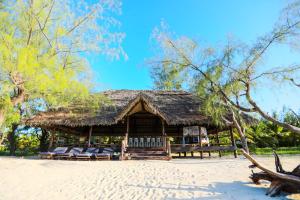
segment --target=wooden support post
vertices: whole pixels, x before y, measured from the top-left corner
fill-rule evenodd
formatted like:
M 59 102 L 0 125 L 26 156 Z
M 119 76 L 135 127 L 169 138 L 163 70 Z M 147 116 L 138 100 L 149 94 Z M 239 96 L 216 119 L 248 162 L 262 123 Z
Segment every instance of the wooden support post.
M 231 126 L 230 128 L 230 134 L 232 146 L 236 147 L 235 140 L 233 135 L 233 131 Z M 237 158 L 237 152 L 238 151 L 234 150 L 234 157 Z
M 102 138 L 100 134 L 99 139 L 99 147 L 101 147 L 102 143 Z
M 208 152 L 209 156 L 210 158 L 211 156 L 211 151 Z M 207 133 L 207 137 L 209 140 L 209 135 Z M 210 146 L 209 142 L 208 145 L 209 146 Z
M 91 145 L 91 141 L 92 131 L 92 127 L 91 125 L 89 129 L 88 142 L 88 147 L 92 146 Z
M 127 116 L 127 120 L 126 125 L 127 123 L 126 128 L 125 141 L 125 147 L 128 147 L 128 142 L 129 128 L 129 123 L 130 125 L 129 120 L 129 116 Z
M 171 144 L 169 138 L 167 138 L 167 153 L 170 160 L 172 157 L 171 148 Z
M 161 119 L 162 125 L 162 131 L 163 139 L 164 147 L 165 151 L 168 151 L 167 146 L 166 142 L 167 144 L 165 129 L 165 124 L 163 119 Z
M 202 127 L 198 126 L 199 132 L 199 144 L 201 148 L 202 146 L 202 139 L 201 128 Z M 200 151 L 200 156 L 202 160 L 203 158 L 203 151 Z
M 220 144 L 218 132 L 216 134 L 217 145 L 220 146 Z M 219 152 L 219 157 L 223 156 L 221 155 L 221 151 L 217 151 Z
M 125 158 L 125 152 L 126 146 L 125 148 L 126 142 L 126 141 L 124 138 L 121 142 L 121 154 L 119 158 L 119 160 L 124 160 Z
M 191 156 L 194 157 L 194 153 L 195 152 L 191 151 Z

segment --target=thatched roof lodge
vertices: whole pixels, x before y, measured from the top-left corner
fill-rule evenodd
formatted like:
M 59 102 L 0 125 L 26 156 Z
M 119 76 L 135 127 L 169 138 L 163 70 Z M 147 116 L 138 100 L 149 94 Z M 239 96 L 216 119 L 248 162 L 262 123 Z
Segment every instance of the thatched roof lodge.
M 183 152 L 200 151 L 202 156 L 202 151 L 225 150 L 236 150 L 231 127 L 222 127 L 223 130 L 230 130 L 230 136 L 232 143 L 228 146 L 204 146 L 207 135 L 216 135 L 221 129 L 213 125 L 209 116 L 205 116 L 201 111 L 201 101 L 195 96 L 190 93 L 183 91 L 165 91 L 143 90 L 112 90 L 100 93 L 110 100 L 109 104 L 102 106 L 96 111 L 78 107 L 64 108 L 42 112 L 31 118 L 26 120 L 25 124 L 32 126 L 41 128 L 52 131 L 54 130 L 81 138 L 86 138 L 87 145 L 102 145 L 101 141 L 92 143 L 92 137 L 121 137 L 124 142 L 122 150 L 125 156 L 136 149 L 157 149 L 162 150 L 170 155 L 171 151 L 179 153 Z M 172 140 L 172 144 L 170 146 L 170 140 Z

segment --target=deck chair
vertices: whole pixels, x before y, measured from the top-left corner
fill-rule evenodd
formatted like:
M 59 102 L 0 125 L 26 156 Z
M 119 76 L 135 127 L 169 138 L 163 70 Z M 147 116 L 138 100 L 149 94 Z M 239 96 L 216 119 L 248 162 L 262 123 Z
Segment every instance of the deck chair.
M 151 139 L 152 138 L 148 137 L 147 136 L 145 146 L 149 148 L 150 146 L 151 148 Z
M 66 153 L 68 149 L 68 147 L 56 147 L 52 152 L 48 151 L 49 152 L 39 152 L 39 155 L 41 159 L 51 159 L 55 156 L 54 155 L 62 153 Z
M 156 147 L 156 143 L 155 138 L 151 138 L 151 147 Z
M 94 154 L 95 159 L 98 160 L 110 160 L 112 156 L 114 151 L 113 150 L 112 148 L 99 148 L 97 152 L 95 153 Z
M 138 138 L 134 138 L 134 147 L 138 147 L 139 145 L 139 143 Z
M 75 153 L 75 158 L 78 159 L 84 159 L 88 160 L 92 158 L 97 151 L 99 149 L 95 148 L 87 148 L 84 152 L 76 154 Z
M 131 147 L 133 146 L 133 138 L 129 138 L 128 146 Z
M 140 138 L 139 145 L 139 147 L 144 147 L 144 138 Z
M 79 147 L 72 147 L 70 151 L 66 153 L 62 153 L 56 154 L 55 153 L 54 158 L 61 159 L 69 159 L 73 158 L 78 154 L 82 153 L 83 152 L 83 148 Z
M 157 147 L 162 147 L 163 146 L 162 141 L 160 137 L 157 137 L 156 139 L 156 143 Z

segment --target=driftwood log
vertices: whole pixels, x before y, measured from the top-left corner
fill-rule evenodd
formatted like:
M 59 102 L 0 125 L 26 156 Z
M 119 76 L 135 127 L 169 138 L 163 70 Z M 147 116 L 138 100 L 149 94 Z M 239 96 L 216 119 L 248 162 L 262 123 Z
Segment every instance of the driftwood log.
M 254 168 L 256 167 L 262 170 L 262 172 L 256 173 L 252 172 L 252 174 L 250 177 L 255 184 L 259 184 L 260 179 L 261 180 L 266 180 L 271 182 L 270 186 L 266 193 L 266 195 L 273 197 L 280 194 L 280 192 L 296 193 L 300 193 L 300 165 L 299 165 L 291 172 L 287 172 L 283 169 L 279 158 L 275 151 L 274 151 L 276 172 L 273 171 L 268 169 L 262 165 L 257 162 L 254 158 L 244 151 L 243 150 L 243 155 L 250 161 L 251 161 L 253 165 L 250 165 L 249 168 Z

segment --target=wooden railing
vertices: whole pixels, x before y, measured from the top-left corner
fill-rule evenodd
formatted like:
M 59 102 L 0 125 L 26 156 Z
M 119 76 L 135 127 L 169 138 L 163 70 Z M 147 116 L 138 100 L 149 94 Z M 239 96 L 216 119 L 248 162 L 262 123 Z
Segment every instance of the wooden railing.
M 235 146 L 202 146 L 202 147 L 197 144 L 184 144 L 186 145 L 180 144 L 172 144 L 171 147 L 171 151 L 174 153 L 189 152 L 193 152 L 208 151 L 234 151 L 238 148 Z

